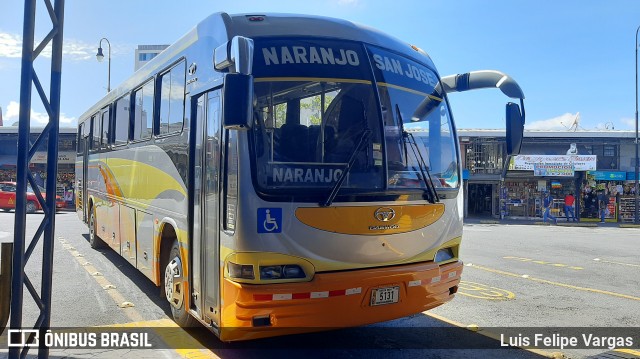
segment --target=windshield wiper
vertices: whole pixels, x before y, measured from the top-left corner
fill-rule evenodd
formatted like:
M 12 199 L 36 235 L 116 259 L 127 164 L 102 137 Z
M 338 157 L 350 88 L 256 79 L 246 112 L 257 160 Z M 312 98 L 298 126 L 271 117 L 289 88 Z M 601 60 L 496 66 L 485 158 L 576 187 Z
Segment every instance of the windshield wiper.
M 367 143 L 370 136 L 371 136 L 372 132 L 370 129 L 365 129 L 361 135 L 358 142 L 350 156 L 346 166 L 338 179 L 332 189 L 329 196 L 325 201 L 320 203 L 321 206 L 326 207 L 330 206 L 337 195 L 337 194 L 353 165 L 355 161 L 356 156 L 361 149 L 363 145 Z
M 405 157 L 407 154 L 406 144 L 409 144 L 416 159 L 421 175 L 419 176 L 426 188 L 425 192 L 427 199 L 430 203 L 434 203 L 439 202 L 439 197 L 434 185 L 427 165 L 419 149 L 413 134 L 406 131 L 404 129 L 402 116 L 398 106 L 396 103 L 396 110 L 399 122 L 402 128 L 402 135 L 405 152 Z

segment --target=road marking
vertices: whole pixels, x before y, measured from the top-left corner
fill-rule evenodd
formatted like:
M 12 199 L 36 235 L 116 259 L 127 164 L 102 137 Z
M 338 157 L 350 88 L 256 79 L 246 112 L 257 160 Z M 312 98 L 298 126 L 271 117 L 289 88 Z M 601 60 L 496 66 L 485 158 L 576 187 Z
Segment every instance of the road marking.
M 515 295 L 511 292 L 500 288 L 492 287 L 483 284 L 466 281 L 461 281 L 458 289 L 457 293 L 465 296 L 482 299 L 493 300 L 510 300 L 515 298 Z
M 594 261 L 598 261 L 598 262 L 614 264 L 627 266 L 636 267 L 640 268 L 640 265 L 620 262 L 611 261 L 603 260 L 599 258 L 595 258 Z
M 195 339 L 187 332 L 173 321 L 169 319 L 162 319 L 150 321 L 142 321 L 113 325 L 103 326 L 106 327 L 141 328 L 150 329 L 159 338 L 165 343 L 168 348 L 172 348 L 182 358 L 198 359 L 215 358 L 220 358 L 215 354 L 202 346 L 204 346 Z M 172 331 L 160 330 L 154 330 L 154 328 L 172 328 Z M 188 349 L 181 349 L 183 348 L 190 348 Z
M 568 284 L 556 282 L 538 278 L 532 277 L 526 277 L 526 278 L 522 275 L 508 272 L 500 270 L 494 269 L 473 264 L 470 267 L 494 273 L 515 277 L 522 278 L 542 283 L 549 284 L 572 289 L 613 296 L 638 301 L 640 301 L 640 297 L 633 296 L 614 292 L 585 287 L 576 286 Z
M 480 327 L 476 324 L 465 325 L 465 324 L 446 318 L 436 314 L 426 311 L 422 313 L 435 319 L 449 324 L 455 326 L 463 328 L 467 328 L 469 330 L 490 338 L 496 340 L 501 341 L 500 334 L 499 334 L 488 331 L 482 327 Z M 525 348 L 519 347 L 520 349 L 531 352 L 535 354 L 543 356 L 549 358 L 564 358 L 565 356 L 558 352 L 549 352 L 544 350 L 532 348 Z
M 502 258 L 504 259 L 515 260 L 524 262 L 528 262 L 543 265 L 566 268 L 574 270 L 581 270 L 585 269 L 583 267 L 575 266 L 571 266 L 566 264 L 549 262 L 540 260 L 536 260 L 529 258 L 523 257 L 507 256 L 506 256 Z
M 128 318 L 135 322 L 143 321 L 144 319 L 134 307 L 134 304 L 126 300 L 122 294 L 118 291 L 115 286 L 111 283 L 92 265 L 88 262 L 80 252 L 72 246 L 62 237 L 58 237 L 58 241 L 62 244 L 63 248 L 66 249 L 97 283 L 103 288 L 116 304 Z
M 627 354 L 631 354 L 640 357 L 640 351 L 633 350 L 629 349 L 616 349 L 613 351 L 618 352 L 624 353 Z

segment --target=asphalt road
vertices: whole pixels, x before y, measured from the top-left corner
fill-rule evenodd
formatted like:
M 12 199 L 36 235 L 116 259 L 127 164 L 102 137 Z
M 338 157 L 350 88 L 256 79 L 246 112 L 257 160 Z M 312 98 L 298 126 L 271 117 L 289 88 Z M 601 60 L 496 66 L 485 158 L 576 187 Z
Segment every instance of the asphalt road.
M 552 327 L 554 332 L 568 332 L 577 336 L 591 331 L 610 336 L 621 332 L 611 328 L 623 327 L 621 334 L 628 335 L 627 328 L 640 327 L 640 229 L 559 227 L 554 226 L 465 224 L 461 257 L 466 264 L 459 293 L 452 302 L 425 313 L 368 327 L 275 338 L 237 344 L 221 343 L 207 330 L 193 330 L 186 334 L 172 324 L 166 303 L 155 286 L 127 262 L 109 249 L 93 250 L 89 246 L 86 226 L 71 212 L 56 215 L 56 236 L 54 260 L 51 327 L 90 327 L 119 325 L 156 328 L 167 350 L 136 350 L 130 351 L 87 349 L 52 350 L 52 357 L 199 357 L 246 358 L 303 356 L 307 357 L 392 358 L 435 358 L 480 357 L 539 358 L 560 353 L 571 358 L 582 358 L 605 353 L 610 349 L 547 348 L 529 351 L 513 348 L 501 348 L 501 339 L 514 337 L 516 341 Z M 42 253 L 38 245 L 25 271 L 38 289 Z M 23 327 L 32 326 L 39 314 L 26 289 L 24 293 Z M 0 214 L 0 236 L 13 235 L 13 212 Z M 28 215 L 28 238 L 34 234 L 42 214 Z M 640 354 L 640 336 L 635 338 L 633 351 L 615 353 L 632 356 Z M 183 333 L 180 339 L 167 339 L 167 332 Z M 0 345 L 0 357 L 7 353 L 3 341 Z M 476 350 L 467 347 L 497 348 Z

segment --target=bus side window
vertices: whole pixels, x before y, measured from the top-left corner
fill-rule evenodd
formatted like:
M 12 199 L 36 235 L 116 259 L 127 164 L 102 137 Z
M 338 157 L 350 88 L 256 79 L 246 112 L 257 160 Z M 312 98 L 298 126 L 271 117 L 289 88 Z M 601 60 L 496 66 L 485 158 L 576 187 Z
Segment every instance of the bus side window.
M 76 152 L 79 156 L 84 154 L 84 140 L 82 136 L 83 136 L 84 128 L 87 123 L 88 122 L 84 122 L 79 125 L 77 135 L 77 141 Z
M 115 106 L 115 111 L 114 122 L 115 126 L 114 131 L 115 135 L 114 142 L 115 145 L 119 145 L 126 144 L 129 138 L 129 107 L 129 93 L 116 101 Z
M 183 129 L 185 89 L 186 85 L 186 62 L 183 60 L 175 66 L 168 72 L 165 73 L 161 76 L 159 92 L 160 105 L 159 112 L 159 135 L 179 132 Z
M 100 148 L 100 138 L 101 134 L 100 127 L 101 122 L 98 117 L 98 116 L 97 112 L 96 114 L 92 116 L 91 120 L 92 126 L 92 138 L 91 149 L 94 150 L 99 150 Z
M 109 107 L 106 107 L 103 111 L 101 115 L 102 124 L 101 141 L 101 148 L 107 148 L 111 141 L 110 138 L 111 131 L 110 130 L 110 112 Z
M 134 118 L 133 139 L 134 141 L 138 140 L 151 138 L 153 131 L 153 111 L 154 85 L 153 78 L 134 92 Z

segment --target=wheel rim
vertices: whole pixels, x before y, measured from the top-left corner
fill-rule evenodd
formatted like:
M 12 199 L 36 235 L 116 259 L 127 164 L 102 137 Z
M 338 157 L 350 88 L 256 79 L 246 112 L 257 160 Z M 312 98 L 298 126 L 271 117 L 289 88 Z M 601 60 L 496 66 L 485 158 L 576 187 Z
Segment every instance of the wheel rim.
M 174 307 L 179 308 L 182 306 L 183 295 L 182 294 L 182 281 L 183 283 L 181 261 L 178 255 L 168 263 L 165 269 L 165 292 L 166 298 Z
M 35 212 L 35 204 L 32 202 L 28 202 L 26 208 L 28 213 L 29 212 Z
M 93 213 L 90 215 L 89 224 L 89 230 L 90 240 L 92 243 L 95 239 L 95 228 L 94 224 L 95 221 Z

